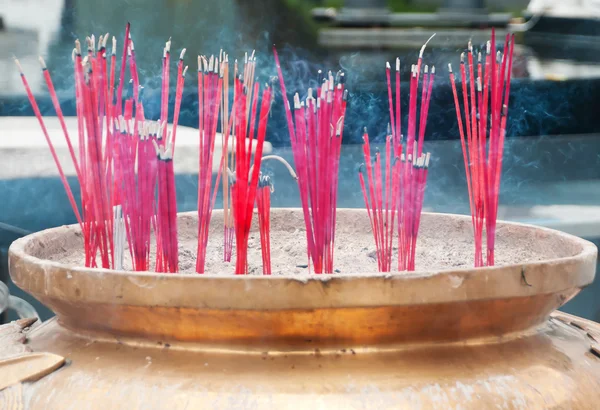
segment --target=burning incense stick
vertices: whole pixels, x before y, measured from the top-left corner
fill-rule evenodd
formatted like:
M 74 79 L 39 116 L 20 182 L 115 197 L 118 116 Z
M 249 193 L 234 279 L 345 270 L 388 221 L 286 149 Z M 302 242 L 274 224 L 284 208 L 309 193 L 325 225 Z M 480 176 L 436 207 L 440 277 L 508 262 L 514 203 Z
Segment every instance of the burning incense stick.
M 474 263 L 476 267 L 494 265 L 494 256 L 496 225 L 504 141 L 505 137 L 513 57 L 514 35 L 506 35 L 503 52 L 496 52 L 495 32 L 493 28 L 491 40 L 486 43 L 485 60 L 483 64 L 480 51 L 476 71 L 473 62 L 473 49 L 470 41 L 467 50 L 467 65 L 462 53 L 460 70 L 465 121 L 463 122 L 454 74 L 449 63 L 449 73 L 452 86 L 465 169 L 474 234 L 475 252 Z M 483 255 L 483 229 L 485 225 L 487 250 L 485 261 Z M 467 85 L 467 66 L 468 63 L 468 88 Z
M 339 160 L 348 92 L 345 88 L 345 75 L 341 71 L 334 77 L 331 72 L 324 78 L 314 98 L 312 89 L 308 90 L 307 100 L 301 102 L 298 93 L 294 97 L 293 113 L 287 97 L 285 84 L 277 53 L 274 47 L 274 54 L 284 101 L 284 105 L 295 165 L 298 173 L 298 182 L 307 235 L 307 252 L 315 273 L 333 273 L 336 213 Z

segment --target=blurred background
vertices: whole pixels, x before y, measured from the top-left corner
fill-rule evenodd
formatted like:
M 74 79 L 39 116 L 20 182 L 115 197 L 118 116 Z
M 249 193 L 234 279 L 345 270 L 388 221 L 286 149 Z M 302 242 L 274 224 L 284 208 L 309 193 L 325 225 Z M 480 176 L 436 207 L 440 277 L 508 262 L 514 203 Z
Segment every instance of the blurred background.
M 174 56 L 185 46 L 190 70 L 195 69 L 196 54 L 218 53 L 223 48 L 233 58 L 243 58 L 244 52 L 258 52 L 257 75 L 263 82 L 276 73 L 271 50 L 273 43 L 279 50 L 290 93 L 315 85 L 318 69 L 345 70 L 350 94 L 342 152 L 339 194 L 339 207 L 364 207 L 355 171 L 361 157 L 361 129 L 367 126 L 373 139 L 382 142 L 388 120 L 384 62 L 402 58 L 402 79 L 407 82 L 410 64 L 415 63 L 421 45 L 436 32 L 425 53 L 424 63 L 438 67 L 425 138 L 433 159 L 425 199 L 426 211 L 468 213 L 468 199 L 453 100 L 448 78 L 447 63 L 457 63 L 470 38 L 476 48 L 483 46 L 494 26 L 499 36 L 511 31 L 517 37 L 501 192 L 499 218 L 537 224 L 558 229 L 600 242 L 600 114 L 596 101 L 600 101 L 600 1 L 503 0 L 494 2 L 479 0 L 144 0 L 90 2 L 81 0 L 0 0 L 0 235 L 0 280 L 8 284 L 11 293 L 29 300 L 45 319 L 52 314 L 10 283 L 5 256 L 13 239 L 42 229 L 76 222 L 12 60 L 14 54 L 20 60 L 44 115 L 54 116 L 37 58 L 41 55 L 46 60 L 66 115 L 75 115 L 71 55 L 74 39 L 109 32 L 122 45 L 125 23 L 131 21 L 141 82 L 150 101 L 160 82 L 162 47 L 171 36 Z M 291 151 L 281 103 L 274 105 L 266 136 L 275 153 L 291 160 Z M 180 165 L 177 174 L 177 192 L 180 211 L 195 210 L 198 173 L 193 166 Z M 297 189 L 290 177 L 276 166 L 272 170 L 275 186 L 272 206 L 300 206 Z M 595 296 L 598 287 L 593 284 L 563 310 L 594 320 L 600 320 L 600 303 Z M 185 88 L 180 125 L 195 128 L 198 122 L 194 79 Z M 70 180 L 77 198 L 78 190 L 72 171 Z M 0 316 L 0 323 L 15 317 L 5 313 Z

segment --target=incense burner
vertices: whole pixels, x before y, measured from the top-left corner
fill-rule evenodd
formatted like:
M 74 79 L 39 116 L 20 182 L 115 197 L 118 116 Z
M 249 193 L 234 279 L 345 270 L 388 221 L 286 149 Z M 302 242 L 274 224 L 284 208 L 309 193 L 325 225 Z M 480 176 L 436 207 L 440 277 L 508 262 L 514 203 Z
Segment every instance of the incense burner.
M 554 255 L 543 260 L 487 268 L 385 273 L 362 272 L 327 275 L 295 275 L 161 274 L 91 269 L 66 265 L 49 257 L 64 248 L 82 243 L 74 228 L 62 227 L 40 232 L 14 242 L 9 253 L 10 273 L 15 283 L 53 309 L 58 316 L 27 333 L 32 350 L 52 353 L 69 359 L 68 364 L 36 382 L 22 384 L 23 396 L 29 409 L 64 408 L 233 408 L 593 408 L 600 399 L 600 359 L 593 353 L 600 338 L 600 325 L 564 315 L 549 319 L 550 314 L 594 280 L 597 248 L 587 241 L 556 231 L 518 224 L 499 223 L 499 239 L 530 243 L 535 252 L 542 248 Z M 438 214 L 422 214 L 422 236 L 438 234 L 440 252 L 448 252 L 447 244 L 470 237 L 468 217 Z M 338 210 L 338 230 L 345 235 L 363 231 L 370 225 L 365 210 Z M 272 229 L 288 229 L 290 215 L 301 218 L 301 211 L 277 209 L 272 211 Z M 213 214 L 213 229 L 222 229 L 222 212 Z M 180 221 L 194 216 L 181 214 Z

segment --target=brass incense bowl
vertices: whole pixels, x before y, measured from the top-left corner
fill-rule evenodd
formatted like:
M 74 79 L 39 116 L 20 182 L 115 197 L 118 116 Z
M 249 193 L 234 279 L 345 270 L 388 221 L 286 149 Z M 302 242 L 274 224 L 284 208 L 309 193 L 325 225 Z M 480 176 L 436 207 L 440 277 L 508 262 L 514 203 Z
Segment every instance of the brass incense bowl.
M 527 243 L 533 252 L 544 252 L 544 260 L 495 267 L 413 272 L 251 276 L 136 273 L 69 266 L 46 258 L 64 248 L 82 245 L 76 227 L 61 227 L 33 234 L 14 242 L 8 254 L 12 281 L 51 308 L 57 316 L 28 334 L 31 349 L 53 353 L 69 358 L 71 364 L 23 388 L 31 397 L 27 408 L 64 408 L 84 402 L 90 408 L 453 408 L 583 408 L 600 400 L 600 359 L 593 355 L 596 337 L 600 342 L 600 325 L 582 320 L 572 327 L 571 318 L 549 319 L 550 314 L 594 280 L 597 250 L 590 242 L 556 231 L 521 224 L 499 223 L 499 242 Z M 421 236 L 439 236 L 440 252 L 447 252 L 445 245 L 471 236 L 470 217 L 440 214 L 423 214 Z M 365 210 L 338 210 L 338 233 L 371 232 Z M 301 210 L 273 209 L 271 229 L 290 229 L 301 226 Z M 180 231 L 195 230 L 195 213 L 180 214 Z M 222 229 L 222 213 L 215 210 L 211 230 Z

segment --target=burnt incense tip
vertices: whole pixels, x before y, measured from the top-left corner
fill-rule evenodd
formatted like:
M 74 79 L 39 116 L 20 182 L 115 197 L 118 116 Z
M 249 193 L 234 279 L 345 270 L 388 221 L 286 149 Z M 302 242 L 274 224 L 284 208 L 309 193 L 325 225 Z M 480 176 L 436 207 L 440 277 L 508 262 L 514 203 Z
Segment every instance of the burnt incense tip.
M 336 136 L 341 136 L 342 132 L 343 124 L 344 120 L 344 116 L 341 116 L 338 120 L 337 124 L 336 125 Z
M 491 43 L 492 42 L 488 41 L 486 43 L 486 54 L 488 54 L 488 56 L 491 52 Z
M 425 158 L 424 164 L 425 168 L 428 168 L 429 167 L 430 159 L 430 154 L 431 156 L 430 152 L 427 152 Z
M 183 48 L 180 54 L 180 55 L 179 59 L 182 60 L 183 60 L 184 57 L 186 52 L 186 48 Z
M 363 129 L 365 135 L 368 134 L 367 128 L 366 125 Z
M 481 63 L 482 57 L 482 53 L 480 52 L 478 52 L 478 63 Z
M 400 59 L 398 56 L 396 59 L 396 71 L 400 71 Z
M 342 99 L 344 100 L 342 101 L 347 101 L 348 99 L 349 93 L 347 89 L 345 89 L 343 95 Z
M 465 57 L 465 53 L 463 51 L 460 56 L 460 60 L 461 64 L 464 64 Z
M 432 66 L 431 70 L 431 74 L 435 74 L 435 66 Z
M 424 51 L 428 43 L 435 37 L 436 33 L 433 33 L 427 41 L 423 45 L 420 51 L 419 56 L 420 60 L 423 57 Z
M 182 77 L 185 77 L 188 69 L 188 66 L 186 65 L 182 73 Z
M 468 52 L 472 53 L 473 49 L 472 45 L 472 41 L 470 39 L 468 42 L 468 48 L 467 46 Z
M 39 60 L 42 70 L 46 70 L 47 68 L 47 67 L 43 58 L 44 57 L 39 56 Z
M 113 36 L 112 39 L 112 55 L 116 55 L 117 49 L 117 40 L 115 36 Z
M 452 68 L 451 63 L 448 63 L 448 67 L 449 73 L 452 73 Z
M 387 128 L 387 135 L 390 135 L 391 133 L 391 125 L 388 121 Z
M 507 114 L 508 109 L 507 105 L 503 104 L 501 114 L 502 116 L 506 116 Z
M 160 158 L 160 149 L 158 145 L 156 140 L 153 139 L 152 142 L 153 146 L 154 146 L 157 157 Z
M 389 70 L 391 69 L 390 63 L 388 62 L 386 62 L 386 69 Z
M 22 75 L 23 77 L 24 73 L 22 67 L 18 59 L 14 56 L 13 55 L 13 59 L 19 71 L 20 75 Z
M 428 65 L 425 65 L 424 69 L 424 73 L 427 74 L 429 72 L 429 68 Z

